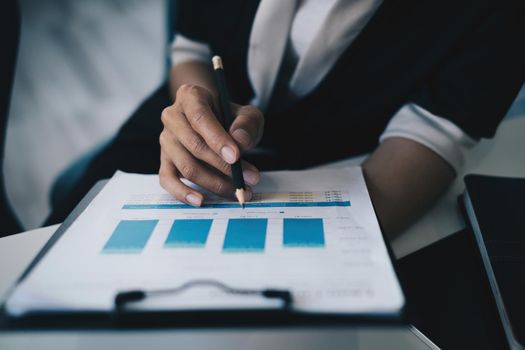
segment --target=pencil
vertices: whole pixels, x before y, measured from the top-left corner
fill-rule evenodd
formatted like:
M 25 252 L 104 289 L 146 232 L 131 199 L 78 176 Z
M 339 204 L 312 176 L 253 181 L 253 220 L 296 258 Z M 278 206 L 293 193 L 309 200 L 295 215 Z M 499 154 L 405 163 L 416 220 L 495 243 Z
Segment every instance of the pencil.
M 222 117 L 223 128 L 228 132 L 234 119 L 230 104 L 230 99 L 225 80 L 224 71 L 222 60 L 219 56 L 214 56 L 212 60 L 219 97 L 219 101 Z M 245 198 L 245 187 L 240 158 L 238 161 L 231 165 L 233 183 L 236 189 L 235 195 L 241 206 L 244 208 Z

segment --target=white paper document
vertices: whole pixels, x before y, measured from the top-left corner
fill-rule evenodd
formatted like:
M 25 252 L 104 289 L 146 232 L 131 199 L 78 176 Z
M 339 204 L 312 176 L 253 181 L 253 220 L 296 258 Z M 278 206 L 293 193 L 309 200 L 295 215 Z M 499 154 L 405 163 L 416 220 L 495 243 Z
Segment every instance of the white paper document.
M 6 304 L 7 310 L 12 316 L 21 316 L 29 312 L 64 311 L 112 311 L 116 293 L 131 290 L 151 290 L 177 287 L 187 282 L 198 280 L 215 280 L 234 288 L 263 289 L 267 288 L 289 290 L 293 296 L 293 309 L 302 312 L 347 314 L 398 315 L 404 304 L 404 298 L 379 227 L 360 167 L 341 169 L 274 172 L 263 173 L 260 184 L 254 187 L 254 197 L 243 210 L 238 203 L 214 197 L 208 198 L 202 207 L 194 208 L 177 201 L 160 187 L 157 175 L 142 175 L 117 172 L 101 191 L 25 278 L 15 287 Z M 134 309 L 159 310 L 264 308 L 277 306 L 278 301 L 254 296 L 228 294 L 211 286 L 198 286 L 176 294 L 151 297 L 129 306 Z

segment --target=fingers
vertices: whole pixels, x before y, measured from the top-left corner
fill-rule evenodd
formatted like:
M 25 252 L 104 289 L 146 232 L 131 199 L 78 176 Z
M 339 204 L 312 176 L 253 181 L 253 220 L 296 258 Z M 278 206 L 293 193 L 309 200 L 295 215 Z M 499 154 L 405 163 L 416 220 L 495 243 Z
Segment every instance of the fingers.
M 231 180 L 224 175 L 220 175 L 193 158 L 184 148 L 179 145 L 174 146 L 179 147 L 178 151 L 178 155 L 176 159 L 171 159 L 182 176 L 192 182 L 197 184 L 207 190 L 223 197 L 231 197 L 235 194 L 235 189 Z
M 264 118 L 262 112 L 253 106 L 242 106 L 237 111 L 237 116 L 232 124 L 230 128 L 230 132 L 234 139 L 240 146 L 243 151 L 253 148 L 260 140 L 263 134 L 264 122 Z
M 253 165 L 245 161 L 242 161 L 243 176 L 244 180 L 248 185 L 253 186 L 257 185 L 259 183 L 260 179 L 260 173 L 258 169 Z M 231 172 L 227 175 L 231 176 Z
M 197 191 L 184 184 L 180 179 L 177 170 L 169 158 L 162 149 L 161 151 L 161 163 L 159 171 L 159 180 L 161 186 L 178 200 L 193 206 L 201 206 L 203 202 L 203 195 Z
M 177 95 L 185 96 L 180 99 L 183 113 L 191 126 L 204 140 L 209 147 L 227 163 L 232 164 L 240 157 L 240 151 L 236 143 L 233 139 L 224 129 L 219 121 L 214 114 L 211 108 L 210 94 L 205 90 L 197 86 L 187 85 L 183 85 L 178 90 Z
M 193 130 L 186 119 L 181 113 L 173 112 L 172 117 L 165 121 L 166 130 L 164 131 L 169 133 L 171 141 L 167 140 L 166 142 L 179 142 L 196 158 L 208 164 L 223 174 L 231 177 L 231 165 L 227 163 L 213 151 L 208 146 L 202 137 Z M 244 171 L 244 176 L 246 183 L 253 186 L 257 184 L 260 178 L 259 170 L 248 162 L 242 161 L 242 167 Z M 176 135 L 169 130 L 176 130 L 177 134 Z
M 233 197 L 235 189 L 231 180 L 227 177 L 214 171 L 193 157 L 180 143 L 172 142 L 164 135 L 168 135 L 163 132 L 161 139 L 161 144 L 164 157 L 164 161 L 170 161 L 176 173 L 185 178 L 209 191 L 224 197 Z M 182 193 L 179 185 L 174 189 L 179 191 L 172 194 L 177 198 L 184 202 L 188 202 L 185 197 L 187 189 L 182 187 Z
M 174 142 L 179 142 L 196 158 L 204 162 L 209 164 L 221 172 L 227 175 L 231 175 L 229 173 L 231 166 L 220 157 L 210 148 L 206 142 L 191 126 L 182 113 L 174 111 L 169 119 L 165 123 L 166 129 L 169 130 Z
M 231 134 L 225 131 L 213 112 L 213 96 L 206 88 L 190 85 L 183 85 L 178 89 L 175 103 L 162 112 L 161 118 L 164 125 L 164 129 L 160 136 L 161 150 L 161 165 L 159 172 L 161 185 L 177 199 L 191 205 L 200 206 L 203 202 L 204 197 L 199 191 L 191 188 L 181 181 L 183 177 L 209 191 L 225 197 L 234 197 L 235 189 L 231 180 L 231 165 L 240 158 L 240 149 L 247 150 L 255 146 L 261 138 L 264 121 L 262 113 L 254 107 L 246 106 L 237 108 L 236 118 L 230 130 Z M 242 161 L 243 175 L 247 185 L 252 186 L 258 183 L 260 179 L 260 174 L 257 168 L 248 162 Z M 251 198 L 251 191 L 248 186 L 247 196 Z

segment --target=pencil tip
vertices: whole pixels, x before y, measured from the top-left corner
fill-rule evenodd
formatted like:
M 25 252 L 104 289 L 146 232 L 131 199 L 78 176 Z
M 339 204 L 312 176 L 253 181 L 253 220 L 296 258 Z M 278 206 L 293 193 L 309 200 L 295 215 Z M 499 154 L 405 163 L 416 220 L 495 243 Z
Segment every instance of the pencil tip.
M 245 193 L 244 189 L 236 189 L 235 195 L 238 200 L 238 201 L 243 209 L 244 209 L 245 203 Z

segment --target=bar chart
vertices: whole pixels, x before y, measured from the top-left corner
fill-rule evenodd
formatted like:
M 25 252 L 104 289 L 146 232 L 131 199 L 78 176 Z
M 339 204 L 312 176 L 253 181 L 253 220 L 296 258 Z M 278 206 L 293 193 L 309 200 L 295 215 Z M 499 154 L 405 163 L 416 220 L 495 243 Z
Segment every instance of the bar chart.
M 346 191 L 328 190 L 316 192 L 299 191 L 295 192 L 254 192 L 252 200 L 241 209 L 238 203 L 217 197 L 207 198 L 205 204 L 199 207 L 193 207 L 178 201 L 165 193 L 144 195 L 129 197 L 121 207 L 123 217 L 130 218 L 114 223 L 114 229 L 102 250 L 103 253 L 129 253 L 141 254 L 153 233 L 155 249 L 173 252 L 207 250 L 213 244 L 213 251 L 231 255 L 237 253 L 262 253 L 275 248 L 285 251 L 308 249 L 322 249 L 326 247 L 326 232 L 334 229 L 326 224 L 325 219 L 336 217 L 336 212 L 346 215 L 352 204 Z M 152 215 L 156 220 L 137 220 Z M 158 232 L 152 233 L 160 220 Z
M 227 224 L 224 232 L 215 232 L 215 234 L 225 233 L 222 245 L 222 253 L 256 253 L 264 252 L 268 228 L 268 219 L 262 218 L 232 218 L 227 220 Z M 141 253 L 151 236 L 159 220 L 123 220 L 118 223 L 102 250 L 103 253 Z M 278 220 L 282 225 L 281 242 L 283 248 L 323 248 L 325 244 L 325 234 L 323 218 L 285 218 Z M 214 220 L 210 219 L 174 219 L 163 245 L 165 249 L 176 248 L 205 248 Z

